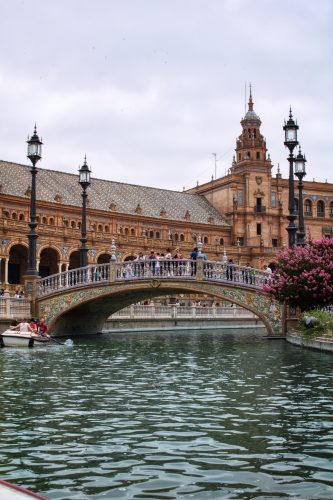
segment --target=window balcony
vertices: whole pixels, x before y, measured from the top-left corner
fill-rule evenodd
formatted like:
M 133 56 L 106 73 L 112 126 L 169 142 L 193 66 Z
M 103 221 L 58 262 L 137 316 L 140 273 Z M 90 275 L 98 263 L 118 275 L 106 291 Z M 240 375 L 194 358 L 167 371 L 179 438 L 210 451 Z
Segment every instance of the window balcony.
M 266 206 L 255 206 L 254 208 L 254 212 L 255 214 L 266 213 Z
M 324 218 L 325 216 L 324 212 L 317 212 L 317 217 Z
M 312 211 L 305 211 L 304 214 L 305 217 L 312 217 L 313 213 L 312 215 Z

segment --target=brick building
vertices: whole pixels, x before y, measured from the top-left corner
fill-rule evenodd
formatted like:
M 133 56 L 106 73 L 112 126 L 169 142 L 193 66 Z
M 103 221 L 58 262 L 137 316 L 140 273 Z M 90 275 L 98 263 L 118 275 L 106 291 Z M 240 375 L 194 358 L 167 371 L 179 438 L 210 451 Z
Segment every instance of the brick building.
M 251 93 L 247 112 L 241 121 L 242 131 L 236 142 L 235 155 L 227 175 L 195 187 L 185 192 L 180 192 L 96 179 L 92 179 L 88 192 L 87 229 L 88 263 L 102 263 L 110 260 L 112 237 L 116 240 L 118 258 L 123 260 L 134 259 L 140 251 L 147 253 L 153 250 L 163 255 L 168 247 L 174 252 L 178 247 L 184 257 L 188 257 L 200 235 L 208 259 L 222 259 L 224 254 L 241 264 L 248 262 L 253 266 L 260 267 L 272 260 L 277 250 L 287 243 L 288 181 L 278 173 L 272 177 L 272 165 L 261 130 L 261 120 L 254 110 Z M 81 189 L 76 175 L 39 168 L 37 178 L 37 213 L 38 219 L 37 262 L 40 275 L 45 276 L 79 266 L 79 252 L 81 232 Z M 21 282 L 27 266 L 27 240 L 31 181 L 30 166 L 0 160 L 0 283 L 15 285 Z M 333 185 L 328 183 L 305 182 L 303 202 L 307 237 L 318 239 L 324 236 L 333 237 Z

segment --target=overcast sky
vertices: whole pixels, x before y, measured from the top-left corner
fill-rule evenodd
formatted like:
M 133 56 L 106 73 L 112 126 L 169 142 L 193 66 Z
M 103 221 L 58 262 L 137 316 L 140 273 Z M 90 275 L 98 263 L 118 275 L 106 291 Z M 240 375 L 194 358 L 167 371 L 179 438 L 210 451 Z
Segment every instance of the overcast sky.
M 214 172 L 213 152 L 217 154 L 217 176 L 222 176 L 231 164 L 236 138 L 241 132 L 240 120 L 244 114 L 245 83 L 252 82 L 254 107 L 262 122 L 261 130 L 266 138 L 275 173 L 278 162 L 284 177 L 288 171 L 282 126 L 290 105 L 299 124 L 299 139 L 307 158 L 307 179 L 333 182 L 332 159 L 333 115 L 332 103 L 333 83 L 332 44 L 333 2 L 329 0 L 149 0 L 0 0 L 1 11 L 0 28 L 0 159 L 28 164 L 25 142 L 35 123 L 44 143 L 41 167 L 76 173 L 85 155 L 95 177 L 129 183 L 181 190 L 209 180 Z

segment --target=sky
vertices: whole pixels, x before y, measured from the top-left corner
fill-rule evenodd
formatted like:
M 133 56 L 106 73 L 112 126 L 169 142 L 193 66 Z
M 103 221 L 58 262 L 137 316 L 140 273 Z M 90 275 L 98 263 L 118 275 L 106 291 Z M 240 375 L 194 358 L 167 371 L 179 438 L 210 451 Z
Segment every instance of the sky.
M 251 82 L 255 110 L 262 120 L 261 131 L 266 138 L 275 176 L 278 163 L 284 177 L 288 177 L 288 165 L 282 128 L 291 106 L 299 125 L 299 140 L 307 159 L 307 180 L 333 182 L 331 145 L 333 133 L 332 95 L 333 91 L 332 36 L 333 4 L 331 0 L 112 0 L 0 0 L 1 13 L 0 24 L 0 159 L 27 164 L 25 140 L 33 133 L 34 123 L 43 139 L 43 159 L 37 166 L 76 174 L 86 155 L 93 177 L 129 183 L 178 190 L 209 181 L 215 173 L 215 152 L 217 177 L 223 176 L 231 165 L 236 139 L 241 131 L 240 121 L 245 114 L 245 87 Z

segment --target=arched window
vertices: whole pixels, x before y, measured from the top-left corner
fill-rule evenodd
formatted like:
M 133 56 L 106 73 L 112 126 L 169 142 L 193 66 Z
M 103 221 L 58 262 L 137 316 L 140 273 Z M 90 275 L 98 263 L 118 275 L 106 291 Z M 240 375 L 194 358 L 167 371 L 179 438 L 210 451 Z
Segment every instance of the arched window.
M 81 229 L 81 224 L 80 220 L 77 224 L 77 228 L 80 229 Z
M 183 242 L 185 238 L 184 239 L 184 234 L 180 234 L 180 241 Z
M 323 201 L 321 200 L 320 199 L 317 203 L 317 217 L 324 217 L 325 215 L 325 205 Z
M 135 236 L 135 229 L 133 228 L 131 228 L 131 236 Z
M 311 200 L 307 199 L 306 199 L 304 203 L 304 211 L 306 216 L 312 216 L 312 204 Z
M 174 237 L 175 241 L 178 241 L 179 240 L 179 236 L 178 233 L 175 233 Z
M 206 236 L 204 236 L 203 241 L 204 244 L 208 244 L 208 237 Z
M 13 220 L 17 220 L 17 216 L 16 212 L 13 212 L 12 214 L 12 218 Z
M 43 216 L 45 217 L 42 217 L 42 224 L 47 224 L 47 217 Z M 73 225 L 72 227 L 74 227 Z
M 124 234 L 127 236 L 129 234 L 129 230 L 127 226 L 124 231 Z
M 107 225 L 105 225 L 105 229 L 104 227 L 105 233 L 109 233 L 109 226 Z
M 220 238 L 220 245 L 224 246 L 224 239 L 222 238 Z
M 159 239 L 160 237 L 160 232 L 156 231 L 155 236 L 156 239 Z
M 154 238 L 154 232 L 152 229 L 149 233 L 149 237 L 152 238 Z
M 99 231 L 97 232 L 102 232 L 103 231 L 103 227 L 102 224 L 99 224 L 97 230 Z
M 24 214 L 21 213 L 19 216 L 19 220 L 22 221 L 26 220 L 25 219 Z
M 123 229 L 122 225 L 119 229 L 119 233 L 122 234 L 123 234 Z
M 49 224 L 52 225 L 54 225 L 54 218 L 51 217 L 49 220 Z
M 75 221 L 72 220 L 70 224 L 70 227 L 74 229 L 76 226 L 76 225 Z

